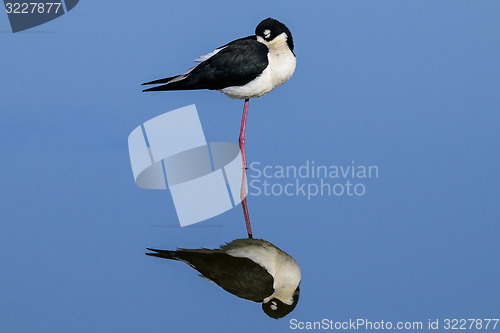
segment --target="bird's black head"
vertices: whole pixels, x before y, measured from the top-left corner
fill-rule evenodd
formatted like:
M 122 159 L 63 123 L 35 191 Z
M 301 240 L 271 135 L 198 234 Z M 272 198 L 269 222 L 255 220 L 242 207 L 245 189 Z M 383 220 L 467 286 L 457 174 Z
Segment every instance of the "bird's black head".
M 259 23 L 260 24 L 256 27 L 255 32 L 256 36 L 260 36 L 267 42 L 271 41 L 275 38 L 283 33 L 287 34 L 287 42 L 288 46 L 292 52 L 294 48 L 293 39 L 290 30 L 282 23 L 272 18 L 268 18 Z
M 286 304 L 277 298 L 273 298 L 268 301 L 263 303 L 262 306 L 263 311 L 271 318 L 278 319 L 284 317 L 294 310 L 298 302 L 299 298 L 300 291 L 300 287 L 298 286 L 293 295 L 292 304 L 290 305 Z

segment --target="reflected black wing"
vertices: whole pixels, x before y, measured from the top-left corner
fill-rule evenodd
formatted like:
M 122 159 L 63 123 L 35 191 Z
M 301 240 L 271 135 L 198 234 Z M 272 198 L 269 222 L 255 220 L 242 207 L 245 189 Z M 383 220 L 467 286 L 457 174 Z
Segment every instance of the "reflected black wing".
M 168 259 L 179 260 L 187 263 L 201 273 L 203 277 L 207 278 L 228 292 L 233 294 L 239 297 L 257 302 L 262 302 L 264 298 L 268 297 L 274 292 L 273 285 L 274 281 L 272 276 L 265 269 L 248 258 L 236 257 L 220 252 L 211 252 L 203 253 L 199 251 L 191 252 L 189 250 L 169 251 L 148 249 L 157 253 L 146 253 L 149 255 Z
M 248 83 L 260 75 L 268 65 L 268 60 L 267 56 L 268 50 L 267 46 L 257 41 L 255 36 L 250 36 L 244 38 L 238 39 L 219 48 L 221 50 L 184 74 L 177 76 L 152 81 L 144 84 L 156 84 L 167 83 L 162 85 L 144 90 L 145 91 L 186 90 L 204 89 L 217 90 L 232 86 L 241 86 Z M 173 80 L 173 82 L 166 83 Z

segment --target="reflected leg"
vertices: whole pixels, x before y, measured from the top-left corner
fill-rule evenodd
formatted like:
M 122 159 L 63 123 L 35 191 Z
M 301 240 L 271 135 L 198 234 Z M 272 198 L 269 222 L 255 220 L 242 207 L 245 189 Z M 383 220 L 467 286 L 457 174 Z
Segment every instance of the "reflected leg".
M 247 171 L 245 151 L 245 132 L 246 124 L 248 109 L 249 99 L 245 99 L 243 114 L 240 132 L 239 141 L 239 145 L 242 156 L 243 168 L 242 178 L 242 182 L 240 196 L 241 201 L 245 219 L 248 236 L 249 238 L 253 238 L 248 210 L 246 198 L 246 175 Z

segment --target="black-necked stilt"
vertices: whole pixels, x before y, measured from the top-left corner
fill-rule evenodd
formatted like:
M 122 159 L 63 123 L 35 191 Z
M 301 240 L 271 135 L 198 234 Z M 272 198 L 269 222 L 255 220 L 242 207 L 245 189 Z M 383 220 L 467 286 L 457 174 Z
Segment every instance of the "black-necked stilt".
M 216 284 L 228 292 L 242 298 L 262 303 L 263 311 L 269 316 L 276 319 L 283 317 L 292 311 L 296 306 L 299 298 L 301 277 L 301 271 L 296 261 L 290 256 L 268 241 L 257 239 L 248 238 L 235 240 L 217 249 L 180 249 L 176 251 L 162 250 L 148 248 L 152 253 L 146 253 L 147 255 L 184 262 L 201 273 L 202 277 Z
M 145 83 L 142 85 L 159 85 L 143 91 L 193 90 L 202 89 L 218 90 L 232 98 L 245 100 L 239 139 L 239 144 L 242 156 L 244 170 L 242 183 L 245 184 L 246 175 L 245 138 L 245 132 L 249 98 L 261 97 L 290 79 L 294 72 L 296 65 L 296 58 L 293 52 L 294 47 L 293 40 L 290 30 L 282 23 L 272 18 L 266 18 L 256 27 L 254 35 L 238 39 L 216 49 L 212 52 L 195 60 L 198 64 L 182 74 Z M 245 189 L 243 184 L 241 193 L 243 209 L 249 238 L 252 234 L 245 194 Z

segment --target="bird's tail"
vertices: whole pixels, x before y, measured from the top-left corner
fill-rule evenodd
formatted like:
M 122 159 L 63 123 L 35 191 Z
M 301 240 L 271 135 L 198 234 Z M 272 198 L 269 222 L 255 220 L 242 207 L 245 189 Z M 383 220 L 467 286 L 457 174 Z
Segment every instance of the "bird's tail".
M 166 83 L 161 85 L 146 89 L 143 90 L 143 92 L 160 91 L 184 90 L 186 90 L 211 89 L 204 84 L 200 84 L 198 78 L 196 77 L 183 78 L 178 80 L 177 81 L 175 76 L 173 80 L 163 79 L 151 82 L 158 82 L 156 83 L 146 83 L 149 84 L 159 84 L 166 81 Z
M 199 74 L 193 74 L 192 71 L 198 66 L 194 66 L 184 73 L 179 75 L 156 80 L 144 83 L 141 85 L 157 85 L 157 86 L 142 90 L 143 92 L 158 91 L 185 90 L 212 89 L 205 84 L 201 83 Z
M 153 253 L 146 253 L 146 255 L 157 257 L 174 260 L 178 260 L 180 259 L 176 257 L 176 251 L 165 250 L 161 250 L 157 249 L 147 248 L 147 250 L 155 252 Z
M 164 84 L 165 84 L 174 79 L 178 77 L 179 76 L 174 76 L 166 78 L 165 78 L 152 81 L 143 83 L 141 84 L 142 86 L 147 85 Z

